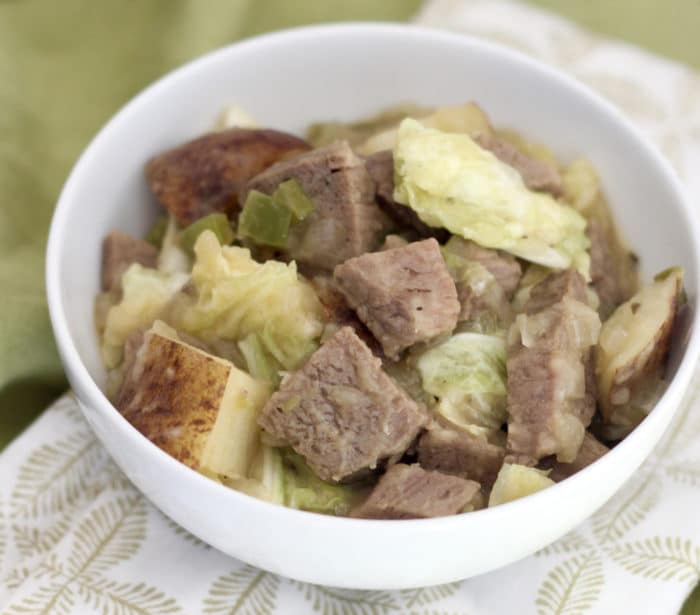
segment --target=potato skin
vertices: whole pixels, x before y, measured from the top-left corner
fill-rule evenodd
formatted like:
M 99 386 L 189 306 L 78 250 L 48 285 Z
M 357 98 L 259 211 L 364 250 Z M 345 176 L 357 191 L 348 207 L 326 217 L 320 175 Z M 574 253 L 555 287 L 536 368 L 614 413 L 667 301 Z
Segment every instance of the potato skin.
M 202 217 L 215 212 L 224 212 L 230 219 L 237 213 L 239 206 L 237 196 L 248 180 L 277 161 L 308 151 L 310 147 L 305 141 L 295 136 L 280 131 L 236 128 L 208 134 L 155 156 L 147 163 L 145 171 L 148 184 L 159 203 L 175 217 L 180 224 L 187 225 Z
M 198 469 L 202 452 L 216 420 L 232 366 L 225 361 L 199 351 L 149 330 L 143 337 L 142 347 L 136 349 L 139 339 L 134 340 L 127 359 L 130 364 L 122 387 L 113 404 L 133 426 L 156 445 L 182 463 L 194 469 Z
M 658 279 L 619 307 L 603 325 L 596 354 L 596 373 L 598 384 L 599 402 L 604 421 L 608 424 L 633 427 L 642 418 L 633 412 L 635 407 L 644 407 L 654 403 L 659 394 L 672 337 L 672 333 L 683 287 L 681 270 L 674 269 L 664 278 Z M 634 356 L 629 356 L 625 362 L 613 363 L 620 356 L 623 349 L 606 349 L 606 339 L 612 339 L 617 329 L 626 330 L 626 338 L 644 341 Z M 645 312 L 643 320 L 634 320 L 639 309 Z

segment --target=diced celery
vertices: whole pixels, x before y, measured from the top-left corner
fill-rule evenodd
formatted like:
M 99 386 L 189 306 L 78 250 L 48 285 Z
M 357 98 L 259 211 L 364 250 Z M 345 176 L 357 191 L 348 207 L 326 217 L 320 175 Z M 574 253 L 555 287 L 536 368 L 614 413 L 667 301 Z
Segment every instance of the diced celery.
M 211 230 L 217 237 L 221 245 L 227 245 L 231 243 L 234 237 L 230 222 L 224 213 L 213 213 L 197 220 L 185 228 L 180 235 L 180 244 L 191 256 L 193 253 L 193 249 L 197 239 L 202 232 L 206 230 Z
M 314 209 L 314 205 L 312 201 L 306 194 L 299 183 L 294 177 L 279 184 L 272 196 L 273 201 L 289 209 L 296 221 L 303 221 Z
M 275 201 L 270 196 L 252 189 L 248 195 L 239 219 L 238 230 L 240 235 L 260 244 L 281 248 L 285 247 L 292 216 L 291 210 Z

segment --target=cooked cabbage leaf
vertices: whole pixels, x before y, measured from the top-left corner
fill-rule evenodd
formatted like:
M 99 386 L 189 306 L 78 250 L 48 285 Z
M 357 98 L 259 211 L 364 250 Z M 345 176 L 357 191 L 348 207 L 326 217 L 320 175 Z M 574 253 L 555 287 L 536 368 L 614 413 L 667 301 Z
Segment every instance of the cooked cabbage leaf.
M 500 470 L 491 492 L 488 505 L 491 507 L 521 498 L 556 484 L 547 476 L 548 472 L 521 465 L 505 463 Z
M 420 120 L 423 126 L 449 132 L 473 135 L 481 134 L 489 135 L 492 131 L 488 117 L 482 109 L 474 102 L 469 102 L 465 104 L 439 107 L 433 110 L 428 114 L 420 114 Z M 357 152 L 362 155 L 369 155 L 384 150 L 394 148 L 398 139 L 399 121 L 394 126 L 371 136 L 361 145 L 357 148 Z M 417 114 L 406 113 L 401 119 L 408 117 L 419 117 Z
M 318 478 L 311 470 L 301 456 L 286 448 L 282 454 L 284 465 L 284 504 L 289 507 L 309 511 L 337 515 L 347 515 L 354 506 L 360 502 L 367 493 L 367 489 L 360 485 L 343 485 L 326 482 Z
M 291 370 L 298 368 L 317 347 L 323 328 L 323 309 L 312 287 L 298 276 L 295 263 L 287 264 L 272 260 L 261 264 L 252 259 L 249 250 L 234 246 L 221 246 L 212 231 L 205 231 L 199 237 L 194 247 L 196 257 L 190 280 L 194 291 L 180 293 L 169 310 L 168 321 L 177 329 L 212 343 L 221 340 L 239 342 L 254 333 L 267 355 L 276 361 L 280 368 Z
M 333 515 L 345 515 L 367 495 L 368 487 L 362 484 L 344 485 L 325 482 L 318 478 L 299 455 L 288 449 L 262 445 L 248 476 L 231 479 L 225 476 L 217 477 L 227 486 L 266 501 L 297 509 Z
M 422 354 L 417 363 L 425 391 L 439 398 L 435 410 L 445 419 L 457 427 L 479 436 L 486 436 L 499 429 L 506 419 L 506 348 L 503 337 L 466 332 L 457 334 Z
M 406 119 L 401 123 L 394 152 L 395 170 L 395 199 L 411 207 L 426 224 L 435 227 L 443 227 L 455 234 L 485 246 L 510 252 L 516 256 L 552 268 L 562 269 L 574 266 L 589 280 L 589 241 L 585 233 L 586 220 L 571 207 L 557 201 L 549 195 L 527 189 L 519 173 L 476 144 L 469 135 L 449 133 L 425 127 L 413 119 Z
M 167 273 L 144 267 L 139 264 L 134 264 L 123 274 L 122 281 L 123 294 L 120 302 L 110 308 L 106 316 L 101 350 L 103 360 L 107 369 L 116 368 L 122 361 L 124 344 L 129 336 L 138 329 L 149 327 L 176 293 L 186 284 L 189 276 L 181 272 Z

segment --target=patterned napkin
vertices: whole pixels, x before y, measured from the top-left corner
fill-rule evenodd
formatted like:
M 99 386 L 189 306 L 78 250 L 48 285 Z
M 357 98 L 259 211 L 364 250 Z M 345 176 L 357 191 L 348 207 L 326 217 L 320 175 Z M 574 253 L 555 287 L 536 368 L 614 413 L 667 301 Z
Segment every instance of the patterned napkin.
M 553 615 L 633 613 L 675 614 L 700 576 L 700 437 L 700 388 L 693 385 L 678 419 L 645 465 L 612 501 L 574 532 L 535 555 L 499 571 L 462 582 L 418 590 L 360 592 L 308 585 L 277 577 L 222 555 L 185 532 L 150 505 L 116 468 L 84 422 L 73 398 L 66 395 L 0 455 L 0 610 L 4 613 L 181 613 L 378 615 L 392 613 L 490 615 L 494 614 Z M 510 2 L 433 0 L 419 14 L 418 22 L 481 36 L 510 45 L 573 74 L 621 107 L 665 151 L 693 195 L 700 197 L 700 179 L 690 173 L 700 157 L 700 76 L 687 69 L 631 47 L 595 38 L 560 19 Z

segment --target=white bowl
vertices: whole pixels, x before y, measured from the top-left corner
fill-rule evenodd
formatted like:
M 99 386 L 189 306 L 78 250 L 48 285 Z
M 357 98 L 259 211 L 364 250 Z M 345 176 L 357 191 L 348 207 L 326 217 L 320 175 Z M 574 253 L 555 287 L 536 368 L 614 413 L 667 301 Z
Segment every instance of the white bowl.
M 573 80 L 512 51 L 471 38 L 407 26 L 350 24 L 303 28 L 259 37 L 216 51 L 166 76 L 133 99 L 101 130 L 79 160 L 63 189 L 50 231 L 47 259 L 48 299 L 53 326 L 65 369 L 87 420 L 121 469 L 158 508 L 198 537 L 226 553 L 267 570 L 313 583 L 360 588 L 401 588 L 449 582 L 493 570 L 536 551 L 573 528 L 608 500 L 649 454 L 677 410 L 700 348 L 696 306 L 699 274 L 698 226 L 671 168 L 613 107 Z M 224 105 L 238 103 L 264 125 L 301 133 L 312 120 L 360 118 L 395 103 L 408 101 L 429 105 L 464 102 L 478 100 L 496 124 L 514 127 L 548 144 L 565 160 L 582 154 L 594 161 L 622 230 L 639 254 L 645 276 L 674 264 L 683 265 L 693 317 L 671 359 L 673 380 L 655 409 L 629 437 L 597 463 L 558 485 L 519 501 L 478 512 L 431 520 L 373 521 L 328 517 L 271 505 L 218 485 L 174 460 L 134 430 L 102 394 L 104 378 L 93 321 L 93 299 L 98 290 L 101 238 L 114 227 L 141 236 L 157 213 L 144 181 L 143 166 L 150 156 L 209 130 Z

